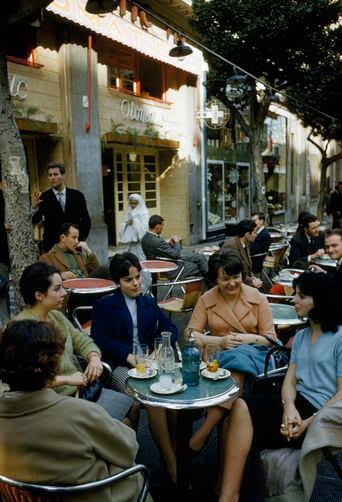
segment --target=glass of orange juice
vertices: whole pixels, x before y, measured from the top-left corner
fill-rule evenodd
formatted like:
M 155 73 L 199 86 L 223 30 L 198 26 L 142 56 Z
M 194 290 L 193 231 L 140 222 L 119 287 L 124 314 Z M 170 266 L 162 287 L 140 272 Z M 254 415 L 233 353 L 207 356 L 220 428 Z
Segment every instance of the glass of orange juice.
M 215 344 L 208 344 L 206 347 L 206 356 L 207 370 L 211 373 L 215 373 L 218 371 L 219 367 L 219 357 L 220 349 L 219 345 Z
M 135 365 L 136 372 L 138 376 L 145 376 L 147 373 L 148 369 L 149 361 L 148 357 L 149 349 L 148 345 L 140 344 L 138 344 L 133 346 L 133 354 L 135 358 L 136 367 Z

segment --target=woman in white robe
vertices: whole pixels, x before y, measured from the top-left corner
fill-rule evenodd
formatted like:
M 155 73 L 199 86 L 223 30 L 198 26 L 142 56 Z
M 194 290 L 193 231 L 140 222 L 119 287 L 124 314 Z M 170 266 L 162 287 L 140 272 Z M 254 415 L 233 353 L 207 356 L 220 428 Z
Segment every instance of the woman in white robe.
M 145 260 L 146 258 L 143 252 L 141 244 L 142 237 L 143 237 L 148 229 L 149 212 L 142 196 L 138 194 L 131 194 L 128 199 L 129 207 L 123 218 L 120 228 L 120 242 L 128 245 L 127 251 L 136 255 L 139 260 Z

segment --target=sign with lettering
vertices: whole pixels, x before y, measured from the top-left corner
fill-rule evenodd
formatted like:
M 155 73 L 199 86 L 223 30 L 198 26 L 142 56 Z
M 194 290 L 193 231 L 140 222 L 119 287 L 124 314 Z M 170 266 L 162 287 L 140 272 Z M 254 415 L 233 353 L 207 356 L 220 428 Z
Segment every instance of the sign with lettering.
M 138 122 L 145 123 L 152 123 L 158 125 L 163 125 L 164 120 L 163 112 L 160 110 L 156 110 L 148 108 L 144 106 L 139 105 L 132 101 L 126 99 L 122 99 L 120 106 L 121 115 L 126 119 L 130 119 Z
M 11 74 L 13 75 L 9 75 L 9 83 L 10 95 L 19 99 L 20 100 L 25 100 L 27 96 L 28 86 L 27 80 L 26 80 L 21 77 L 16 75 L 17 74 Z

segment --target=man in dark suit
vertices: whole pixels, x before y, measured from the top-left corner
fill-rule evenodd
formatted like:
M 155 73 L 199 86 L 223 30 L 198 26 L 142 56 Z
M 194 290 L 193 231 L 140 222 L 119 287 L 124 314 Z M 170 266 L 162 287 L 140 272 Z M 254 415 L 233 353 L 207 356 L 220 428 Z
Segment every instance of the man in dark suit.
M 264 225 L 265 223 L 265 217 L 264 213 L 260 212 L 254 212 L 251 218 L 256 224 L 256 237 L 254 241 L 250 243 L 250 251 L 252 263 L 252 271 L 256 276 L 260 276 L 263 266 L 264 261 L 269 249 L 271 242 L 271 237 L 268 231 Z
M 148 260 L 155 259 L 158 257 L 168 258 L 172 260 L 184 260 L 184 270 L 181 277 L 183 278 L 191 276 L 206 275 L 208 271 L 208 263 L 206 257 L 203 255 L 186 250 L 183 249 L 178 236 L 174 235 L 167 241 L 160 237 L 164 227 L 164 219 L 158 215 L 152 215 L 149 220 L 149 230 L 142 239 L 142 247 L 145 255 Z M 171 277 L 176 276 L 178 272 L 167 274 Z
M 252 271 L 252 263 L 250 255 L 250 244 L 256 239 L 256 223 L 249 219 L 243 219 L 237 225 L 237 235 L 226 240 L 221 249 L 227 248 L 234 249 L 241 259 L 243 267 L 242 278 L 243 282 L 248 285 L 253 287 L 260 288 L 262 285 L 262 281 L 258 278 L 255 277 Z
M 315 215 L 308 213 L 303 217 L 302 224 L 302 228 L 294 234 L 290 242 L 291 250 L 290 248 L 289 263 L 290 267 L 294 267 L 306 269 L 311 262 L 324 254 L 324 233 L 319 230 L 320 223 Z
M 91 221 L 88 212 L 84 196 L 80 191 L 72 189 L 66 188 L 65 183 L 65 169 L 63 164 L 55 162 L 51 162 L 47 168 L 48 176 L 51 188 L 45 192 L 36 194 L 32 209 L 37 209 L 32 219 L 33 224 L 39 223 L 44 216 L 43 248 L 45 252 L 49 251 L 59 240 L 60 229 L 63 223 L 71 222 L 76 224 L 80 231 L 80 241 L 85 241 L 89 233 L 91 226 Z

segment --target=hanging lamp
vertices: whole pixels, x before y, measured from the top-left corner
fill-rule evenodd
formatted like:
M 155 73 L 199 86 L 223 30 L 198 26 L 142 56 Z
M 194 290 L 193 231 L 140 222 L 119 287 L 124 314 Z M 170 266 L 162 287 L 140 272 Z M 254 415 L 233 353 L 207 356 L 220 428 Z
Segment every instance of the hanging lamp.
M 85 9 L 88 13 L 97 15 L 106 14 L 111 12 L 115 10 L 118 4 L 118 1 L 114 0 L 88 0 Z

